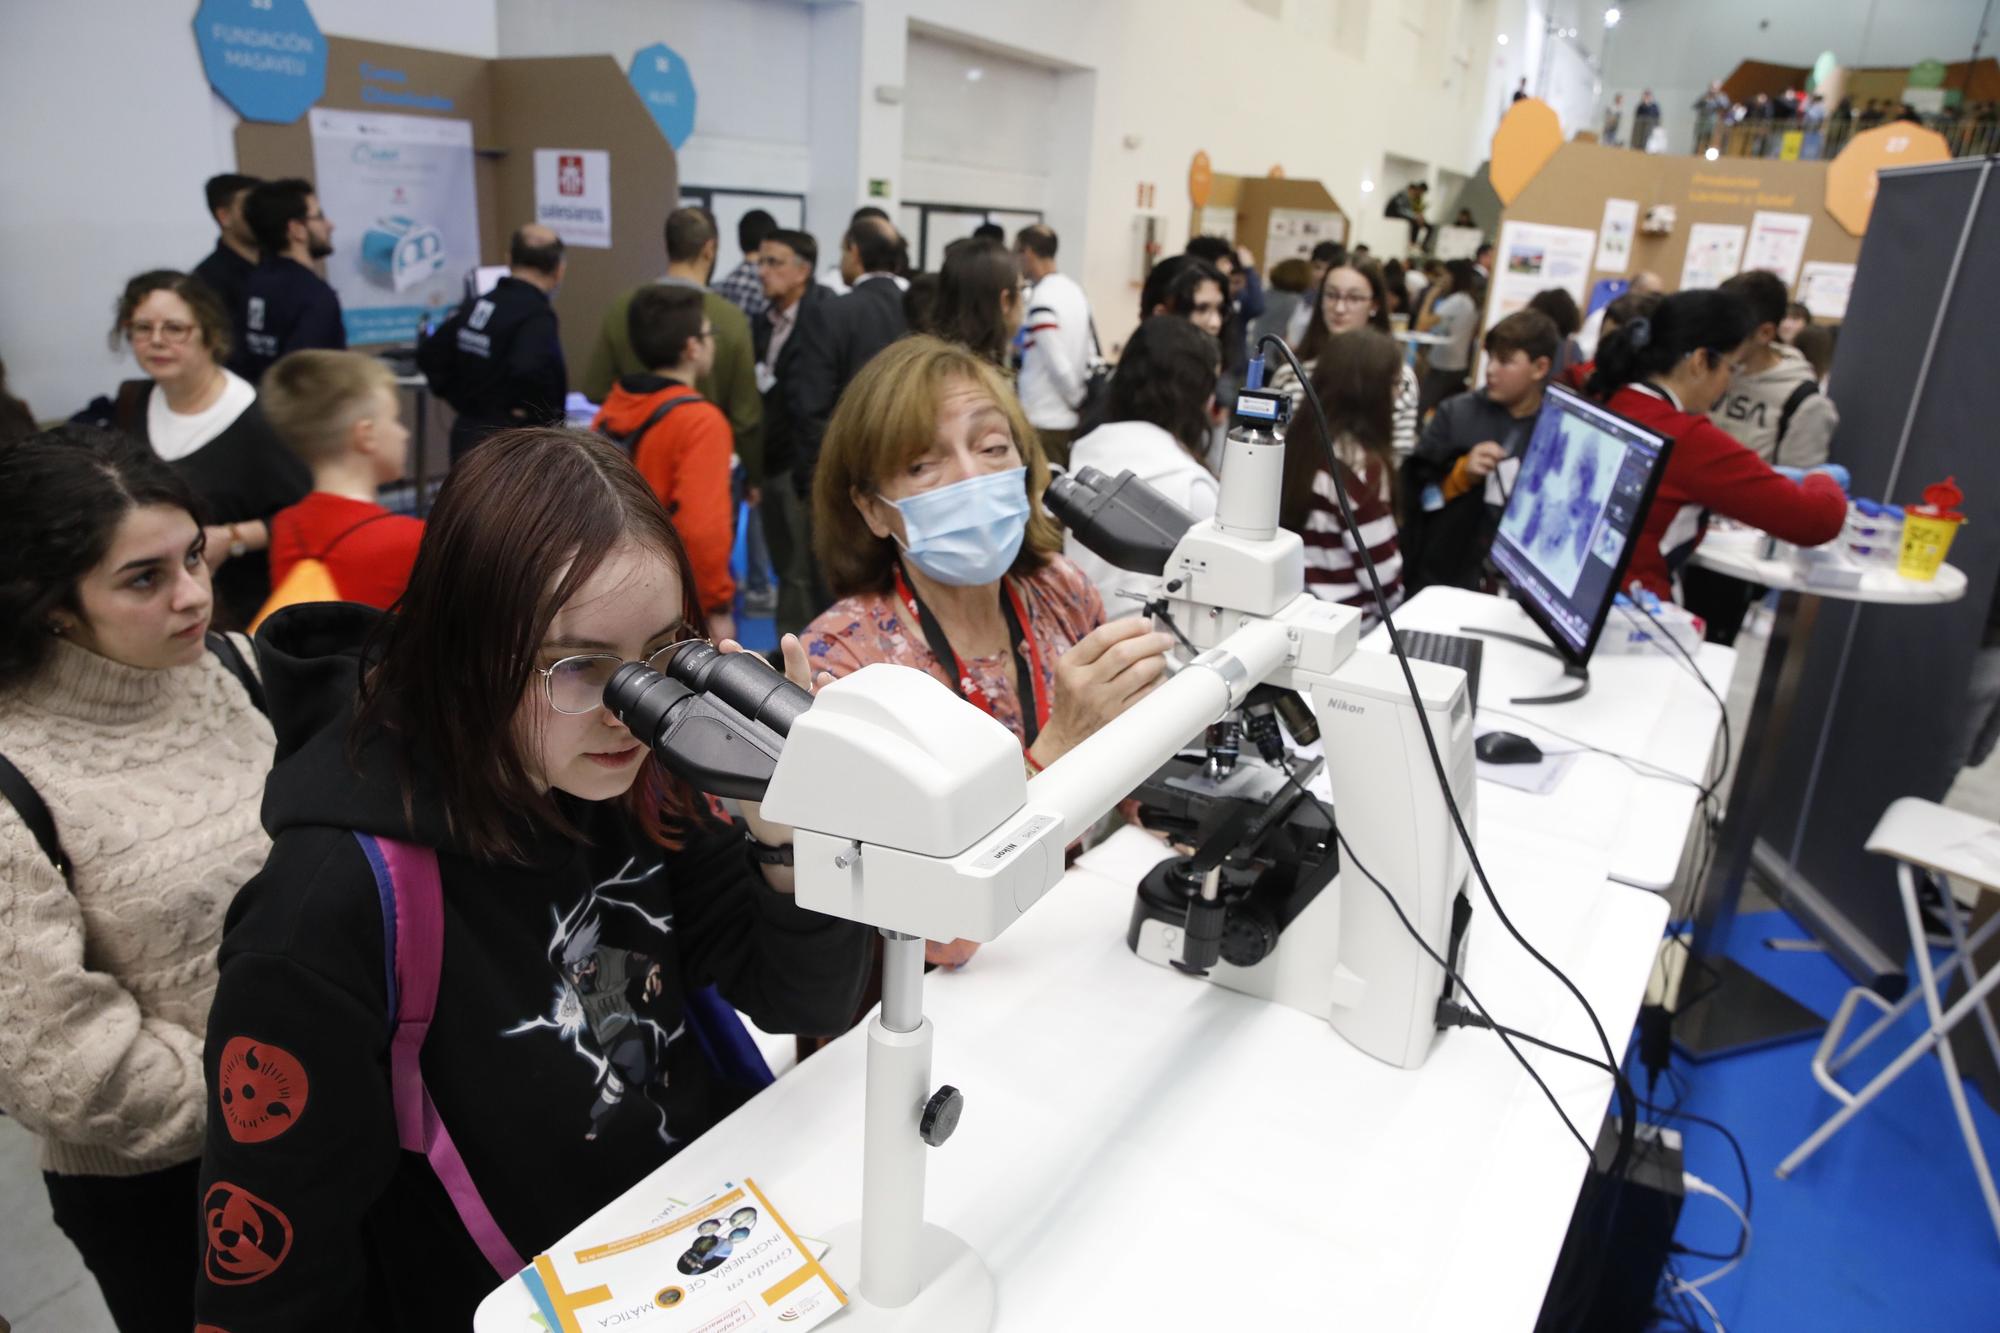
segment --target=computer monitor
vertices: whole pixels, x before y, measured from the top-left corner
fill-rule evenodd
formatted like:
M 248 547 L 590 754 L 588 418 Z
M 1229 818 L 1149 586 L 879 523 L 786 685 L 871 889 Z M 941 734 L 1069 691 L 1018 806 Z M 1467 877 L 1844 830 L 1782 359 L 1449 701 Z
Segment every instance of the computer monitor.
M 1642 427 L 1560 386 L 1550 386 L 1512 483 L 1491 549 L 1492 563 L 1516 594 L 1517 601 L 1549 640 L 1549 649 L 1566 663 L 1567 674 L 1583 682 L 1566 694 L 1513 702 L 1554 702 L 1579 696 L 1587 689 L 1587 665 L 1630 562 L 1632 547 L 1663 472 L 1672 443 L 1671 438 Z
M 506 264 L 476 267 L 469 276 L 470 295 L 476 298 L 490 292 L 500 279 L 507 276 L 511 270 Z

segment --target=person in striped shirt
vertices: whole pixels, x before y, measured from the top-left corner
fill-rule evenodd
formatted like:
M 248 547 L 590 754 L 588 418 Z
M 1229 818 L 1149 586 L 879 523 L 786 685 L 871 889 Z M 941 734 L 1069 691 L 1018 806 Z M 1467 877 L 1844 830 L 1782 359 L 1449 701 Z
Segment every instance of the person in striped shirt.
M 1389 317 L 1390 300 L 1382 270 L 1371 260 L 1354 258 L 1327 268 L 1311 300 L 1311 315 L 1296 353 L 1309 375 L 1331 336 L 1366 327 L 1387 335 L 1391 332 Z M 1398 373 L 1392 410 L 1392 438 L 1397 458 L 1407 457 L 1416 445 L 1420 388 L 1414 371 L 1406 364 Z M 1292 397 L 1296 417 L 1303 397 L 1299 377 L 1281 360 L 1267 363 L 1272 369 L 1269 386 Z
M 1401 599 L 1402 587 L 1394 492 L 1397 469 L 1394 424 L 1403 357 L 1393 338 L 1366 326 L 1328 336 L 1312 366 L 1311 384 L 1325 413 L 1324 431 L 1309 399 L 1292 419 L 1285 456 L 1280 515 L 1283 526 L 1300 534 L 1304 543 L 1306 587 L 1317 596 L 1363 609 L 1365 633 L 1379 614 L 1359 553 L 1365 546 L 1391 610 Z M 1344 491 L 1356 522 L 1351 530 L 1341 512 L 1335 486 Z M 1327 469 L 1326 437 L 1331 439 L 1338 472 Z

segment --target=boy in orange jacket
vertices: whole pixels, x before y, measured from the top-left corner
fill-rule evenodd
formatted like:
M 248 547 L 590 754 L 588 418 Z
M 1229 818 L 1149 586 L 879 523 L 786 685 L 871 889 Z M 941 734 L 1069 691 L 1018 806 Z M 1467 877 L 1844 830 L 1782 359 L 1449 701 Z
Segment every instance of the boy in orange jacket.
M 710 370 L 715 356 L 714 330 L 705 313 L 701 290 L 690 286 L 661 284 L 642 289 L 630 302 L 629 332 L 634 352 L 651 371 L 619 378 L 593 424 L 623 445 L 667 509 L 686 548 L 696 578 L 697 593 L 715 639 L 734 636 L 732 610 L 735 588 L 729 565 L 733 541 L 732 465 L 734 438 L 727 414 L 696 392 L 693 383 Z

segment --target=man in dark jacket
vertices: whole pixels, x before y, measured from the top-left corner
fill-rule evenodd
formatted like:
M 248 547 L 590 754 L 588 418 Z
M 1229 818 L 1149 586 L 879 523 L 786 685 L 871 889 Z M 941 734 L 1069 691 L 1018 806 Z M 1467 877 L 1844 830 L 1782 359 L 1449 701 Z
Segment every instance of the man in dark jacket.
M 257 185 L 244 202 L 244 213 L 260 249 L 261 261 L 248 279 L 239 336 L 228 367 L 254 385 L 269 366 L 286 353 L 304 348 L 346 349 L 347 342 L 340 298 L 313 266 L 333 252 L 333 224 L 322 211 L 310 181 L 289 178 Z
M 418 347 L 418 364 L 433 390 L 456 410 L 450 445 L 453 460 L 494 432 L 514 426 L 555 424 L 563 419 L 568 379 L 551 297 L 564 277 L 566 262 L 561 237 L 545 226 L 530 223 L 515 232 L 510 243 L 510 271 L 486 294 L 464 304 Z
M 241 327 L 248 280 L 259 258 L 257 243 L 244 216 L 244 204 L 251 191 L 262 182 L 253 177 L 226 172 L 208 179 L 205 189 L 206 204 L 220 231 L 215 249 L 192 270 L 216 293 L 237 329 Z
M 810 545 L 807 506 L 792 477 L 799 460 L 798 426 L 788 401 L 787 389 L 797 367 L 802 347 L 796 333 L 809 315 L 837 297 L 813 279 L 819 255 L 814 238 L 805 232 L 778 230 L 765 236 L 758 257 L 760 278 L 767 306 L 752 322 L 758 384 L 763 394 L 766 475 L 759 510 L 778 586 L 777 633 L 800 633 L 815 614 L 813 560 Z
M 901 288 L 893 276 L 901 251 L 895 227 L 878 218 L 864 217 L 852 223 L 842 241 L 841 271 L 850 291 L 803 311 L 792 339 L 798 343 L 792 369 L 783 389 L 796 431 L 792 481 L 799 497 L 810 497 L 812 478 L 826 426 L 844 389 L 875 354 L 908 332 Z

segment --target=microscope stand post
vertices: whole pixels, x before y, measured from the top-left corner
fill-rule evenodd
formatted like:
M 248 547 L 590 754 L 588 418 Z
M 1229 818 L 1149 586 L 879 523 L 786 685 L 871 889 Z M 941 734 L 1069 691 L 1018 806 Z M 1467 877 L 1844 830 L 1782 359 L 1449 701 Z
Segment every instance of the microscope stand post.
M 983 1333 L 992 1327 L 996 1296 L 994 1280 L 974 1251 L 954 1234 L 923 1221 L 927 1142 L 920 1127 L 931 1094 L 930 1073 L 934 1027 L 922 1013 L 924 946 L 922 939 L 884 929 L 882 1005 L 868 1026 L 862 1218 L 833 1230 L 826 1265 L 850 1299 L 841 1323 L 856 1330 L 923 1330 L 927 1333 Z

